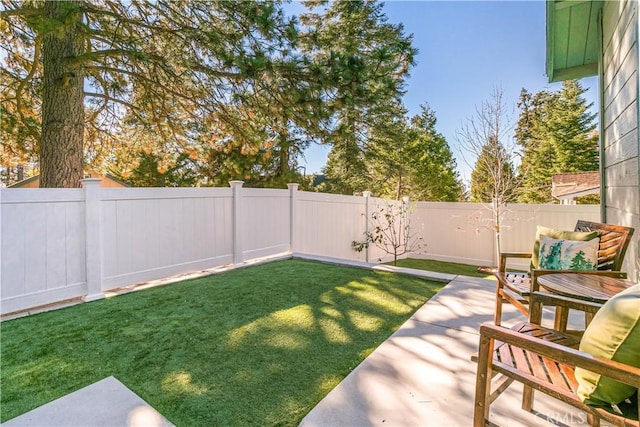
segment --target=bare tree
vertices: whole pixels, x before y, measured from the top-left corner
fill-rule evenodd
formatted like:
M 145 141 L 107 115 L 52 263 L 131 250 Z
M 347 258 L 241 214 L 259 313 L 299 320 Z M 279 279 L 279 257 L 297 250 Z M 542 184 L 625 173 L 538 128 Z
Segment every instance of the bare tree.
M 410 205 L 408 197 L 403 197 L 401 202 L 383 200 L 382 204 L 377 205 L 371 215 L 371 224 L 374 230 L 365 232 L 364 241 L 352 241 L 352 248 L 357 252 L 361 252 L 366 249 L 372 244 L 382 250 L 387 254 L 393 256 L 394 265 L 397 265 L 398 257 L 406 254 L 419 252 L 424 246 L 422 238 L 412 231 L 411 222 L 411 212 L 414 205 Z
M 503 90 L 495 87 L 489 100 L 482 103 L 480 107 L 476 107 L 476 114 L 464 124 L 457 134 L 459 145 L 474 159 L 473 170 L 471 178 L 471 200 L 480 203 L 491 212 L 491 223 L 486 226 L 494 231 L 495 245 L 495 262 L 498 263 L 500 251 L 500 237 L 501 227 L 506 211 L 506 203 L 513 201 L 521 180 L 514 170 L 514 162 L 518 153 L 518 147 L 513 137 L 514 123 L 503 99 Z M 465 157 L 465 162 L 471 166 Z

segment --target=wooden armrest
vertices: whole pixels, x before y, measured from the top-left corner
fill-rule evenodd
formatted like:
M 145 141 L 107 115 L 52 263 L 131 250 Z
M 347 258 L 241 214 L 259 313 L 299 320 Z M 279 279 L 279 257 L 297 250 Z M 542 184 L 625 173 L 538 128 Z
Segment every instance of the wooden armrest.
M 532 253 L 528 252 L 501 252 L 501 257 L 508 258 L 530 258 L 532 257 Z
M 521 259 L 526 258 L 530 258 L 532 257 L 532 253 L 528 252 L 501 252 L 500 254 L 499 271 L 503 272 L 506 271 L 506 262 L 508 258 L 519 258 Z
M 541 291 L 536 291 L 531 294 L 530 301 L 531 305 L 540 304 L 543 306 L 559 306 L 563 307 L 591 313 L 595 313 L 603 306 L 601 304 L 555 294 Z
M 532 337 L 522 333 L 489 323 L 483 323 L 480 327 L 481 340 L 487 338 L 500 341 L 574 367 L 580 367 L 632 386 L 640 389 L 640 369 L 614 361 L 598 358 L 590 354 L 538 338 Z M 486 355 L 479 354 L 481 358 Z

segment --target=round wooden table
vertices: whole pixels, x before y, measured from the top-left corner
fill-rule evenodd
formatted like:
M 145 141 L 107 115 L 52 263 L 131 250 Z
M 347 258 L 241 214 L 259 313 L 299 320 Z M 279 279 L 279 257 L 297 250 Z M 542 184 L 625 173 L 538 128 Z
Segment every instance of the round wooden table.
M 563 296 L 582 300 L 599 304 L 603 304 L 613 296 L 635 284 L 628 280 L 595 274 L 573 273 L 558 273 L 556 274 L 547 274 L 539 276 L 537 280 L 540 286 L 546 290 Z M 568 310 L 558 306 L 556 308 L 555 329 L 562 331 L 566 330 L 568 314 Z M 588 325 L 589 318 L 585 321 Z

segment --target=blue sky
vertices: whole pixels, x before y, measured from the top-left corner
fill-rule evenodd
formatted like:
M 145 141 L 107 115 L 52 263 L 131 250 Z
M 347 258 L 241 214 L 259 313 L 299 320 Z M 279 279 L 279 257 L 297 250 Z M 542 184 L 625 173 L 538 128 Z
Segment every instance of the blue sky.
M 545 72 L 546 32 L 545 21 L 545 1 L 531 1 L 386 1 L 384 9 L 390 23 L 403 23 L 406 34 L 413 34 L 413 44 L 419 51 L 407 85 L 404 101 L 411 115 L 418 114 L 421 104 L 426 103 L 436 112 L 437 122 L 436 129 L 445 136 L 456 158 L 458 169 L 463 179 L 468 180 L 473 165 L 468 165 L 461 157 L 455 135 L 465 121 L 474 116 L 476 106 L 489 99 L 493 88 L 501 86 L 507 105 L 514 108 L 513 119 L 517 120 L 516 104 L 522 87 L 533 93 L 546 89 L 559 90 L 561 83 L 549 84 Z M 312 146 L 306 153 L 306 173 L 319 172 L 325 163 L 328 151 L 326 147 Z M 597 77 L 582 79 L 582 86 L 590 89 L 584 97 L 597 108 Z

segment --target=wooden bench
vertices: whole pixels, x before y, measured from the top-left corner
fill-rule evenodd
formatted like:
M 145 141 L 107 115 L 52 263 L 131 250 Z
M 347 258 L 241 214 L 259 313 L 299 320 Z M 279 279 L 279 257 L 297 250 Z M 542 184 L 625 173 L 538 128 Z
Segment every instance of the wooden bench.
M 532 269 L 530 273 L 519 273 L 507 271 L 507 260 L 511 258 L 531 259 L 532 253 L 501 253 L 498 270 L 494 274 L 497 280 L 496 291 L 496 307 L 494 317 L 494 323 L 500 326 L 502 318 L 502 303 L 507 302 L 515 306 L 525 317 L 529 318 L 529 298 L 531 294 L 539 289 L 537 278 L 545 274 L 560 273 L 565 270 Z M 587 273 L 594 274 L 601 274 L 619 278 L 626 278 L 626 274 L 620 272 L 626 251 L 635 229 L 622 226 L 579 220 L 576 225 L 574 231 L 586 232 L 598 231 L 599 237 L 598 259 L 597 270 Z

